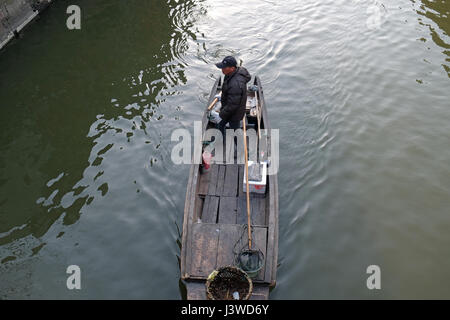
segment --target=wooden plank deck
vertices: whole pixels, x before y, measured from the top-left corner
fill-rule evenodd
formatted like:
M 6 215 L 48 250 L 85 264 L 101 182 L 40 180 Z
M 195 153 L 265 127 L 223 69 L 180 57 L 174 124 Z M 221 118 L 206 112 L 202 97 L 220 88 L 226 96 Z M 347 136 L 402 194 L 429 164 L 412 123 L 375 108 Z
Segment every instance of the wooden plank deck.
M 224 183 L 227 166 L 225 165 L 218 165 L 219 168 L 218 171 L 217 181 L 216 190 L 215 194 L 219 196 L 224 194 Z
M 219 212 L 218 223 L 225 224 L 236 224 L 237 222 L 237 199 L 236 197 L 232 197 L 222 196 L 220 199 Z
M 236 197 L 238 192 L 239 181 L 238 178 L 238 165 L 236 164 L 228 164 L 230 165 L 226 165 L 226 173 L 222 195 L 232 197 Z
M 205 198 L 201 219 L 202 223 L 216 223 L 218 214 L 219 202 L 219 197 L 215 196 L 207 195 Z
M 219 173 L 219 165 L 214 164 L 212 164 L 209 170 L 211 172 L 209 173 L 210 177 L 208 185 L 208 195 L 216 195 L 218 175 Z
M 265 206 L 266 202 L 266 198 L 258 195 L 250 194 L 250 203 L 251 221 L 252 225 L 265 226 L 267 225 L 266 220 L 266 210 Z M 237 199 L 237 224 L 247 224 L 247 220 L 248 220 L 247 216 L 246 197 L 242 196 Z
M 219 230 L 215 224 L 196 223 L 192 225 L 193 237 L 191 238 L 192 254 L 189 262 L 190 268 L 189 272 L 192 277 L 205 278 L 214 270 L 217 264 L 217 258 L 219 234 Z
M 194 223 L 192 227 L 192 235 L 190 244 L 192 248 L 191 256 L 188 262 L 189 267 L 189 274 L 191 278 L 202 279 L 206 279 L 211 272 L 223 266 L 234 265 L 235 257 L 241 250 L 247 248 L 248 244 L 246 228 L 242 225 L 232 224 L 200 223 Z M 252 229 L 253 245 L 252 249 L 259 250 L 266 256 L 267 236 L 267 227 L 253 226 Z M 264 282 L 265 272 L 265 266 L 253 280 L 257 282 Z
M 206 288 L 205 281 L 197 281 L 186 281 L 185 285 L 187 290 L 187 300 L 206 300 Z M 270 288 L 266 285 L 254 284 L 252 294 L 250 300 L 266 300 L 269 298 L 269 294 Z

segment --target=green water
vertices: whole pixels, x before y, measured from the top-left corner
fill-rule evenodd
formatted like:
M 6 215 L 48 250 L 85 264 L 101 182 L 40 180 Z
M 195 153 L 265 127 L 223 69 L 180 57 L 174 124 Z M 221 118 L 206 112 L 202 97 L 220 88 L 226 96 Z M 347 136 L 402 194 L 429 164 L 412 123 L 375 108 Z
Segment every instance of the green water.
M 279 176 L 280 220 L 278 282 L 271 294 L 272 299 L 347 298 L 450 298 L 450 135 L 447 127 L 450 120 L 450 3 L 446 1 L 249 1 L 229 7 L 217 0 L 193 1 L 57 1 L 15 41 L 0 54 L 0 298 L 99 298 L 180 299 L 183 295 L 178 262 L 180 233 L 189 166 L 172 164 L 170 156 L 174 143 L 170 141 L 171 132 L 179 127 L 193 131 L 193 121 L 200 120 L 214 79 L 221 73 L 213 64 L 229 53 L 242 60 L 249 71 L 262 78 L 271 126 L 280 130 L 280 169 Z M 66 268 L 73 263 L 82 269 L 82 290 L 69 291 L 66 286 Z M 78 3 L 82 12 L 82 30 L 66 29 L 66 7 Z M 375 263 L 381 267 L 381 290 L 366 289 L 366 267 Z

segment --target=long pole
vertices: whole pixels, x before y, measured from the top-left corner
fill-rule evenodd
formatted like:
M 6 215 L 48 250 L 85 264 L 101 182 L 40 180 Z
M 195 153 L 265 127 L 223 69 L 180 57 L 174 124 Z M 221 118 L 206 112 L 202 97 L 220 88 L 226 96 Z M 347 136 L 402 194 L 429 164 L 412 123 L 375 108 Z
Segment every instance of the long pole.
M 218 98 L 215 98 L 208 108 L 207 111 L 208 109 L 208 111 L 212 109 L 218 101 Z
M 257 93 L 259 92 L 255 91 L 255 95 L 256 107 L 257 113 L 258 129 L 257 127 L 258 131 L 258 138 L 261 139 L 260 124 L 261 115 L 260 113 L 261 111 L 258 104 L 258 100 Z
M 212 109 L 218 101 L 218 98 L 215 98 L 210 105 L 209 104 L 207 111 L 208 109 L 208 111 Z M 221 94 L 221 90 L 220 92 L 219 90 L 217 94 Z
M 250 206 L 249 189 L 249 185 L 248 164 L 248 155 L 247 148 L 246 127 L 246 117 L 244 114 L 243 123 L 244 148 L 245 156 L 245 166 L 246 186 L 246 192 L 247 208 L 248 228 L 249 249 L 251 249 L 252 245 L 251 226 L 251 219 Z

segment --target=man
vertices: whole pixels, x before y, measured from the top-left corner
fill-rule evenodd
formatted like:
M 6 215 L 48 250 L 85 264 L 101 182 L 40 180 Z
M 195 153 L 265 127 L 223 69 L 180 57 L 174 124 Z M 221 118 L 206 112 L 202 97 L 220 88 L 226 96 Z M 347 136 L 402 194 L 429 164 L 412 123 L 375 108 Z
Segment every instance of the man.
M 234 57 L 228 56 L 223 59 L 223 61 L 216 64 L 218 68 L 222 69 L 222 73 L 225 75 L 222 87 L 222 94 L 215 96 L 221 101 L 222 107 L 219 114 L 221 120 L 218 124 L 218 128 L 225 137 L 225 127 L 228 122 L 231 129 L 238 129 L 240 126 L 240 122 L 244 117 L 247 98 L 247 83 L 250 81 L 251 77 L 248 71 L 243 67 L 237 67 L 237 63 Z

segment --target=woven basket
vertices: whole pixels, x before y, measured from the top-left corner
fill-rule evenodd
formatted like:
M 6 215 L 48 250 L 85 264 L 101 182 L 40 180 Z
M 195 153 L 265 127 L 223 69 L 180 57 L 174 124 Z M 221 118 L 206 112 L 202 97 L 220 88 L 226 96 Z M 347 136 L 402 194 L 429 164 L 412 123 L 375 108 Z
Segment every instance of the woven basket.
M 206 294 L 208 300 L 219 300 L 220 298 L 215 297 L 213 291 L 214 283 L 221 281 L 225 283 L 229 280 L 242 281 L 248 284 L 248 291 L 243 296 L 239 296 L 239 300 L 249 300 L 252 294 L 253 286 L 252 281 L 245 271 L 239 268 L 232 266 L 226 266 L 213 271 L 209 276 L 206 282 Z M 237 290 L 234 288 L 229 288 L 230 296 L 230 300 L 234 300 L 233 299 L 232 293 Z

